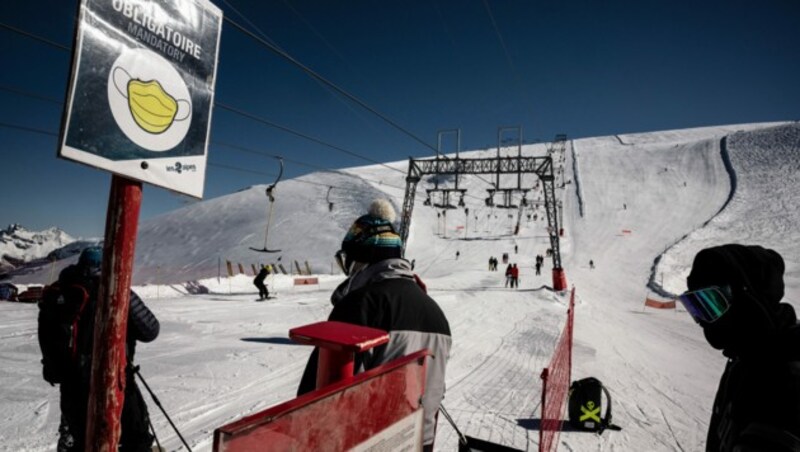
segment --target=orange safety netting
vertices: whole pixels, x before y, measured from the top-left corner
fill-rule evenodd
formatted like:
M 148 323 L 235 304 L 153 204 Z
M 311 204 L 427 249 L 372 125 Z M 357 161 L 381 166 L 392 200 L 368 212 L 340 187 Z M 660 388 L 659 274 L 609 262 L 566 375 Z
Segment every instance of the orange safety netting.
M 548 452 L 557 450 L 558 438 L 563 420 L 562 417 L 565 409 L 571 378 L 571 368 L 575 288 L 572 289 L 566 323 L 548 367 L 544 369 L 541 376 L 542 380 L 542 395 L 539 452 Z

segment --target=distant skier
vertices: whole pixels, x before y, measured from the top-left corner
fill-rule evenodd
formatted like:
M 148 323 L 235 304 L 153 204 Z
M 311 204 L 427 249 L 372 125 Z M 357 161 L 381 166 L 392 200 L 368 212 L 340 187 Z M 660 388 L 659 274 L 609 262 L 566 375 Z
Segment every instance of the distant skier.
M 491 271 L 493 266 L 493 257 L 490 257 L 488 263 L 488 267 L 489 271 Z
M 413 271 L 415 267 L 415 259 L 412 259 L 410 264 L 411 266 L 411 270 Z
M 518 245 L 515 244 L 514 249 L 515 254 L 519 253 L 518 252 Z
M 460 255 L 460 252 L 458 251 L 457 250 L 455 257 L 455 258 L 457 261 Z
M 514 263 L 512 268 L 511 269 L 511 284 L 512 288 L 518 288 L 519 280 L 519 270 L 516 263 Z
M 269 270 L 267 266 L 262 266 L 262 267 L 258 274 L 254 279 L 253 284 L 258 288 L 259 292 L 259 301 L 267 299 L 269 295 L 268 289 L 264 283 L 266 277 L 270 274 Z
M 538 259 L 535 265 L 535 273 L 536 275 L 540 275 L 540 272 L 542 264 Z
M 512 282 L 513 275 L 512 268 L 513 270 L 512 264 L 508 264 L 508 267 L 506 268 L 505 275 L 506 279 L 505 283 L 505 287 L 508 287 Z
M 758 246 L 729 244 L 704 249 L 697 253 L 686 281 L 688 290 L 678 298 L 702 329 L 707 342 L 728 358 L 713 404 L 707 435 L 706 451 L 756 451 L 787 452 L 800 450 L 800 329 L 795 311 L 791 304 L 781 302 L 784 296 L 784 260 L 776 251 Z
M 594 269 L 595 267 L 593 260 L 591 260 L 590 259 L 589 264 L 590 269 Z

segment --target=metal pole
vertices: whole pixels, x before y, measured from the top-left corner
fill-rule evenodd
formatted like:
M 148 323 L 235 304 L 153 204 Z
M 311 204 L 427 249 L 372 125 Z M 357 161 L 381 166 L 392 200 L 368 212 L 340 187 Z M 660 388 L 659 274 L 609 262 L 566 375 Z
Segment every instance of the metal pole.
M 549 375 L 549 368 L 544 368 L 542 372 L 540 377 L 542 381 L 542 389 L 540 407 L 541 405 L 541 415 L 539 433 L 539 451 L 545 450 L 542 443 L 543 440 L 545 427 L 550 427 L 550 422 L 545 419 L 547 398 L 546 399 L 547 390 L 547 386 Z
M 120 420 L 124 401 L 126 378 L 125 372 L 126 362 L 125 350 L 131 281 L 142 192 L 142 183 L 115 175 L 112 178 L 106 222 L 102 272 L 95 314 L 90 390 L 87 412 L 86 451 L 117 451 L 121 433 Z
M 318 364 L 316 382 L 316 389 L 321 388 L 343 379 L 354 376 L 354 352 L 334 350 L 324 347 L 319 347 Z

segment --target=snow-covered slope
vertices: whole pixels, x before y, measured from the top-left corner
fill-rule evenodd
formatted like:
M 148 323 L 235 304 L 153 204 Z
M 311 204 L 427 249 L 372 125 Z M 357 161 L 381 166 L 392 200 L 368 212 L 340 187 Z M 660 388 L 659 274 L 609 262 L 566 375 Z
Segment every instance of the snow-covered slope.
M 800 276 L 800 229 L 796 220 L 800 215 L 800 198 L 796 195 L 800 184 L 800 128 L 794 124 L 759 131 L 734 133 L 723 140 L 724 148 L 723 160 L 729 161 L 729 175 L 734 185 L 730 202 L 702 228 L 691 232 L 687 237 L 671 247 L 658 262 L 655 279 L 663 282 L 664 289 L 672 293 L 679 293 L 685 285 L 685 279 L 690 270 L 692 257 L 701 249 L 714 245 L 721 235 L 739 243 L 754 244 L 781 249 L 787 266 L 787 277 L 796 281 Z
M 729 242 L 757 243 L 777 249 L 787 261 L 786 300 L 800 308 L 797 254 L 800 188 L 797 182 L 799 124 L 755 124 L 591 138 L 569 142 L 563 163 L 567 184 L 556 193 L 563 206 L 562 260 L 569 282 L 578 291 L 572 378 L 599 377 L 614 396 L 614 420 L 624 430 L 597 435 L 568 431 L 560 433 L 561 450 L 703 451 L 711 404 L 725 359 L 708 345 L 699 329 L 684 311 L 643 310 L 644 299 L 656 289 L 676 293 L 684 290 L 683 280 L 696 248 Z M 268 247 L 284 250 L 276 255 L 257 254 L 248 247 L 263 247 L 268 203 L 262 186 L 190 206 L 141 224 L 137 252 L 137 280 L 163 283 L 135 287 L 162 322 L 162 334 L 155 342 L 141 345 L 136 356 L 149 383 L 195 451 L 210 451 L 213 428 L 293 397 L 309 349 L 288 342 L 287 329 L 324 319 L 330 310 L 328 297 L 342 275 L 321 275 L 320 287 L 293 287 L 289 276 L 272 276 L 268 283 L 279 298 L 258 304 L 250 276 L 216 279 L 218 258 L 247 263 L 261 260 L 308 261 L 318 273 L 330 273 L 331 259 L 346 229 L 377 194 L 384 193 L 398 207 L 402 204 L 406 162 L 347 169 L 355 178 L 326 172 L 278 184 Z M 433 187 L 433 181 L 420 182 L 406 254 L 450 320 L 454 344 L 448 367 L 446 407 L 465 434 L 525 450 L 537 448 L 541 369 L 548 363 L 565 318 L 566 297 L 541 288 L 552 283 L 549 260 L 541 276 L 533 273 L 534 258 L 549 246 L 541 209 L 524 212 L 519 235 L 513 235 L 517 211 L 486 207 L 483 201 L 492 178 L 463 178 L 458 186 L 467 188 L 466 207 L 443 212 L 423 205 L 425 189 Z M 5 303 L 0 304 L 0 400 L 7 415 L 0 428 L 0 450 L 51 451 L 58 421 L 58 393 L 41 380 L 36 337 L 36 306 Z M 520 290 L 504 289 L 502 272 L 487 271 L 488 258 L 506 253 L 522 268 Z M 163 445 L 178 451 L 181 443 L 152 403 L 149 408 Z M 456 450 L 458 438 L 441 418 L 436 450 Z M 194 279 L 211 293 L 191 296 L 182 284 L 166 284 L 167 275 L 175 275 L 174 283 Z M 523 147 L 526 155 L 545 155 L 545 145 Z M 495 156 L 496 150 L 462 153 L 464 157 Z M 334 208 L 331 212 L 325 199 L 330 185 Z M 532 190 L 529 200 L 541 199 L 541 190 Z M 507 178 L 501 186 L 516 186 L 516 178 Z

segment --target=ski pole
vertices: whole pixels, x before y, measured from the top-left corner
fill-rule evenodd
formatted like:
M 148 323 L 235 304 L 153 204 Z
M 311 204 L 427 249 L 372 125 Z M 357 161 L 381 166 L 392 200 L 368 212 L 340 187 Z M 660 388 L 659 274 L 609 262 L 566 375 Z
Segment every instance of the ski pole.
M 444 415 L 445 419 L 449 422 L 456 432 L 459 438 L 459 442 L 463 445 L 468 445 L 468 442 L 465 436 L 461 432 L 456 425 L 452 418 L 449 414 L 445 408 L 443 404 L 440 404 L 440 412 Z
M 176 427 L 156 396 L 152 391 L 139 371 L 139 366 L 136 366 L 132 369 L 142 382 L 156 404 L 160 409 L 165 416 L 169 423 L 175 431 L 183 444 L 189 452 L 192 452 L 192 450 L 183 437 L 177 427 Z
M 159 451 L 163 451 L 164 450 L 160 444 L 160 442 L 158 438 L 150 417 L 148 415 L 148 423 Z

